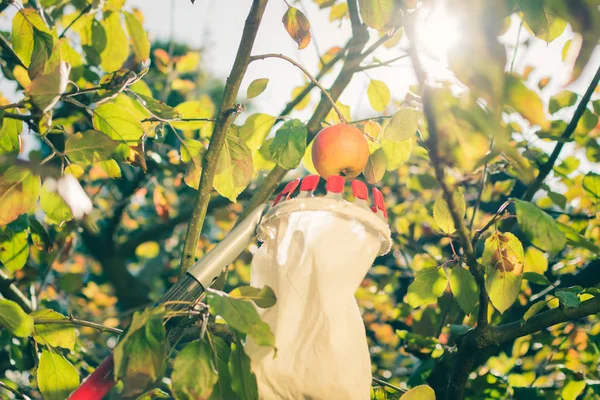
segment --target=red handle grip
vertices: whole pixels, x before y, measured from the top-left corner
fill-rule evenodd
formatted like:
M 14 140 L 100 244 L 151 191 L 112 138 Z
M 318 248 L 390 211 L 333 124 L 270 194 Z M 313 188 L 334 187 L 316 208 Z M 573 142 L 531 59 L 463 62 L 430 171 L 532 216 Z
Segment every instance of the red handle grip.
M 115 385 L 116 383 L 113 375 L 114 365 L 113 354 L 106 358 L 86 380 L 82 384 L 79 388 L 70 395 L 69 400 L 102 400 Z

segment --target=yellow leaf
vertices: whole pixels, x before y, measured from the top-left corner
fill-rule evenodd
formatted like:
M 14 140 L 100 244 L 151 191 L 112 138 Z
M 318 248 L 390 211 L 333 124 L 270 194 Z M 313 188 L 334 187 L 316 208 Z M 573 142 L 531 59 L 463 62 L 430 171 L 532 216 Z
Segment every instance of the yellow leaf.
M 369 85 L 367 91 L 368 98 L 371 105 L 374 110 L 379 112 L 383 112 L 389 103 L 391 99 L 391 95 L 388 86 L 383 82 L 379 80 L 371 80 Z
M 436 400 L 435 393 L 432 388 L 427 385 L 420 385 L 411 389 L 400 397 L 400 400 Z

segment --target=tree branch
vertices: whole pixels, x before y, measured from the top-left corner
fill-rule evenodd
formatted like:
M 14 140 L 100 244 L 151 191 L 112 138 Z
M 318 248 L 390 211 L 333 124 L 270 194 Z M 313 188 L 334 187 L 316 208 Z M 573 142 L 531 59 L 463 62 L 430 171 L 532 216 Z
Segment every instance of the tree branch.
M 18 390 L 14 389 L 6 384 L 4 382 L 0 381 L 0 388 L 2 388 L 12 393 L 20 399 L 26 399 L 28 400 L 31 399 L 20 392 Z
M 497 346 L 503 343 L 520 337 L 525 336 L 558 324 L 583 318 L 600 312 L 600 297 L 595 298 L 582 302 L 577 308 L 567 308 L 559 307 L 533 316 L 524 323 L 520 320 L 493 328 L 485 346 Z
M 120 334 L 123 332 L 121 329 L 109 327 L 103 325 L 88 321 L 76 319 L 71 316 L 67 318 L 63 319 L 35 319 L 35 325 L 47 325 L 56 324 L 71 325 L 89 327 L 97 330 L 101 332 L 109 332 L 121 335 Z
M 24 293 L 20 291 L 10 278 L 2 271 L 0 269 L 0 294 L 7 299 L 16 302 L 26 313 L 30 313 L 33 309 L 30 300 L 26 297 Z
M 227 80 L 219 110 L 211 138 L 209 146 L 204 156 L 201 177 L 192 217 L 188 226 L 182 257 L 180 271 L 181 277 L 192 266 L 195 260 L 196 247 L 206 214 L 210 197 L 213 187 L 213 181 L 216 171 L 217 161 L 226 139 L 226 133 L 236 114 L 232 110 L 250 60 L 250 56 L 259 26 L 268 0 L 254 0 L 247 18 L 234 64 Z
M 352 18 L 353 24 L 353 35 L 347 45 L 348 53 L 341 70 L 336 79 L 328 91 L 330 98 L 336 101 L 348 85 L 360 66 L 360 64 L 368 54 L 368 52 L 360 53 L 368 41 L 368 31 L 364 25 L 358 24 L 361 20 L 356 18 Z M 247 215 L 259 205 L 266 201 L 284 177 L 290 171 L 277 165 L 267 176 L 262 183 L 261 187 L 255 193 L 246 206 L 238 221 L 242 221 Z M 309 143 L 321 128 L 321 123 L 332 108 L 330 100 L 322 92 L 320 101 L 307 125 Z M 356 0 L 348 0 L 348 4 L 350 15 L 358 16 L 358 6 Z M 386 41 L 377 41 L 381 44 Z
M 570 139 L 587 107 L 587 105 L 600 80 L 600 67 L 599 67 L 586 91 L 576 109 L 573 117 L 560 138 L 564 140 L 558 142 L 552 152 L 548 160 L 540 168 L 539 173 L 535 180 L 529 186 L 522 199 L 529 202 L 542 185 L 545 179 L 553 169 L 555 163 L 563 148 L 565 143 L 565 139 Z
M 433 99 L 430 87 L 426 83 L 426 76 L 415 47 L 411 42 L 409 50 L 409 54 L 412 60 L 417 79 L 422 92 L 423 109 L 427 123 L 429 135 L 427 142 L 427 146 L 432 165 L 434 168 L 436 178 L 442 190 L 443 197 L 448 206 L 461 245 L 465 254 L 467 264 L 476 281 L 479 288 L 479 308 L 477 325 L 482 328 L 488 326 L 488 296 L 485 287 L 485 282 L 483 268 L 478 262 L 470 237 L 470 233 L 460 212 L 453 196 L 454 188 L 450 187 L 445 176 L 444 163 L 440 155 L 439 143 L 441 139 L 433 106 Z
M 269 58 L 278 58 L 287 61 L 292 64 L 298 68 L 308 77 L 311 82 L 321 90 L 322 94 L 324 94 L 330 102 L 333 108 L 338 116 L 339 120 L 343 123 L 347 123 L 343 115 L 332 98 L 329 92 L 320 84 L 316 78 L 312 76 L 308 70 L 294 60 L 288 57 L 281 54 L 275 54 L 271 53 L 269 54 L 258 55 L 250 57 L 250 62 L 258 60 L 263 60 Z

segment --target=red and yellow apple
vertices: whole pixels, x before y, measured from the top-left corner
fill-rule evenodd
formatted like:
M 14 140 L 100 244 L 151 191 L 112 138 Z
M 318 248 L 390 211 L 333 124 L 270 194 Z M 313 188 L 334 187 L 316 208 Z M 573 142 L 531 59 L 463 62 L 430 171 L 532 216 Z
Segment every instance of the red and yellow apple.
M 367 164 L 369 157 L 369 145 L 363 132 L 356 127 L 346 124 L 337 124 L 322 129 L 315 137 L 312 147 L 312 161 L 317 172 L 325 179 L 332 175 L 343 175 L 347 179 L 351 179 L 359 175 L 364 169 Z

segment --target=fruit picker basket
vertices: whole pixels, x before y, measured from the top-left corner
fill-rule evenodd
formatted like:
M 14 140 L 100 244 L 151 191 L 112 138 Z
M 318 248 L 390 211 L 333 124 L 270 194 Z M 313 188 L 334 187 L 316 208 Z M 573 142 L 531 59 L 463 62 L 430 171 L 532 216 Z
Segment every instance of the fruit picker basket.
M 345 178 L 336 175 L 328 176 L 325 196 L 313 196 L 321 178 L 315 175 L 289 182 L 270 205 L 263 205 L 255 210 L 214 248 L 188 271 L 188 277 L 171 289 L 159 302 L 167 304 L 175 300 L 194 301 L 232 261 L 257 237 L 262 244 L 253 256 L 251 270 L 251 285 L 257 287 L 270 286 L 277 297 L 277 303 L 271 308 L 257 310 L 274 334 L 277 355 L 272 348 L 257 345 L 248 337 L 244 349 L 251 359 L 251 367 L 256 376 L 261 399 L 368 399 L 371 385 L 371 364 L 365 329 L 354 294 L 376 257 L 390 251 L 391 238 L 383 196 L 378 189 L 372 188 L 373 205 L 369 207 L 369 191 L 364 183 L 358 180 L 350 181 L 351 201 L 344 200 Z M 69 399 L 100 400 L 114 385 L 112 357 L 108 357 Z

